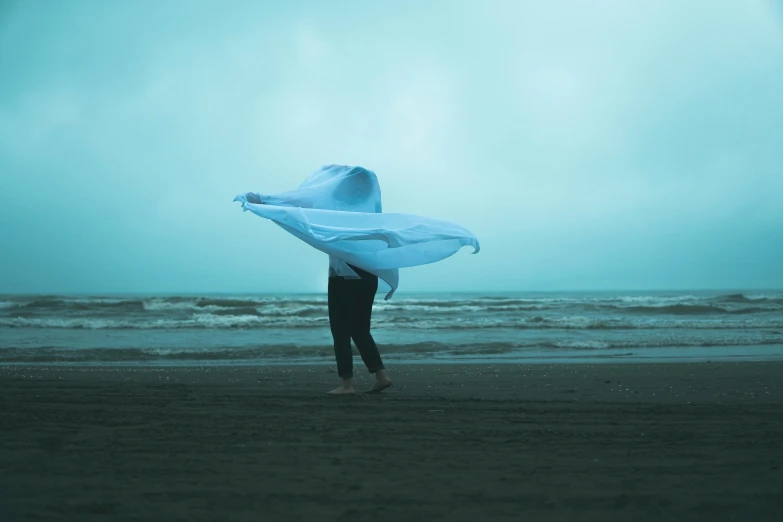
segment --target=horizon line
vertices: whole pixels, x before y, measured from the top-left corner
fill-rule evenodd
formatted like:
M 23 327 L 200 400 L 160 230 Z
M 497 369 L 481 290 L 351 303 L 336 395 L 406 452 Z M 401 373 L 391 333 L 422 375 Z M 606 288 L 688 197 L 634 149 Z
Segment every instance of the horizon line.
M 575 289 L 557 290 L 549 289 L 499 290 L 431 290 L 399 291 L 395 292 L 395 297 L 401 294 L 506 294 L 539 293 L 604 293 L 633 292 L 639 293 L 692 292 L 783 292 L 783 288 L 765 287 L 751 287 L 733 288 L 678 288 L 658 289 L 640 288 L 598 289 Z M 68 296 L 147 296 L 151 297 L 168 296 L 233 295 L 326 295 L 327 291 L 321 291 L 184 291 L 180 292 L 160 291 L 134 291 L 124 292 L 120 291 L 98 292 L 18 292 L 14 293 L 0 292 L 0 297 L 43 296 L 63 297 Z

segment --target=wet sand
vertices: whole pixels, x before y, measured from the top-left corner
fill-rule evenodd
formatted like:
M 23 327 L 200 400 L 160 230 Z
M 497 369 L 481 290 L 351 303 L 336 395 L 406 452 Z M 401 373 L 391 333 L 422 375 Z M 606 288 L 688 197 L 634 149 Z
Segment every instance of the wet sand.
M 781 520 L 783 493 L 783 363 L 697 363 L 687 364 L 547 365 L 398 365 L 388 368 L 396 385 L 383 394 L 336 397 L 322 395 L 339 382 L 326 366 L 285 367 L 119 368 L 0 367 L 0 520 L 281 520 L 292 521 L 363 520 L 383 521 L 605 520 Z M 358 372 L 359 389 L 370 386 L 368 374 Z

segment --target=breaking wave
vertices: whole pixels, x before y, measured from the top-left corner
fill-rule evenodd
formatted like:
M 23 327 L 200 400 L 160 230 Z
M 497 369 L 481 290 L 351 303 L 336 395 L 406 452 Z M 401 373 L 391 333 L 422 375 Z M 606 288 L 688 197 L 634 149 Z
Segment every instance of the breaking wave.
M 482 329 L 549 330 L 554 329 L 575 330 L 734 329 L 783 328 L 783 293 L 764 294 L 686 295 L 542 295 L 529 297 L 454 295 L 441 298 L 398 298 L 391 301 L 377 301 L 373 309 L 373 325 L 377 328 L 403 328 L 423 330 L 469 330 Z M 322 328 L 328 326 L 327 296 L 171 296 L 141 297 L 3 296 L 0 300 L 0 327 L 17 328 L 113 330 L 209 329 Z
M 425 318 L 405 316 L 378 316 L 373 319 L 373 328 L 390 328 L 394 327 L 427 330 L 472 330 L 487 329 L 542 330 L 560 329 L 569 330 L 644 330 L 667 329 L 783 329 L 783 317 L 773 318 L 755 318 L 751 320 L 683 320 L 616 318 L 577 316 L 569 317 L 549 317 L 536 316 L 500 319 L 490 318 Z M 0 326 L 18 328 L 82 329 L 97 330 L 110 329 L 129 330 L 196 329 L 288 328 L 293 329 L 328 327 L 328 318 L 323 312 L 312 316 L 290 315 L 263 315 L 256 313 L 248 313 L 240 315 L 213 313 L 193 314 L 188 319 L 150 319 L 144 320 L 88 318 L 29 318 L 21 317 L 0 319 Z

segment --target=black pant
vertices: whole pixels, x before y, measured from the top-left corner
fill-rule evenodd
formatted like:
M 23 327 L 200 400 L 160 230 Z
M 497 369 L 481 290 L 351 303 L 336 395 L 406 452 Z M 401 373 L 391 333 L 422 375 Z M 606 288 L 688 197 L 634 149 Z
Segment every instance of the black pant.
M 341 277 L 330 277 L 328 284 L 328 304 L 329 318 L 339 376 L 345 379 L 353 376 L 353 361 L 351 343 L 351 338 L 356 345 L 365 364 L 370 372 L 374 373 L 385 368 L 378 350 L 370 331 L 372 307 L 378 285 L 378 277 L 356 267 L 349 265 L 362 279 L 348 279 Z

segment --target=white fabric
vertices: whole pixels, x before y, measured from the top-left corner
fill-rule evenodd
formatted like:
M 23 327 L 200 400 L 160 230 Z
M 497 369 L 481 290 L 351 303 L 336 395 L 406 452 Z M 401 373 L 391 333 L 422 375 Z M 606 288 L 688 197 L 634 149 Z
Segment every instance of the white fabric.
M 266 195 L 250 192 L 236 196 L 234 200 L 241 202 L 243 210 L 249 210 L 257 215 L 271 220 L 290 233 L 330 256 L 330 266 L 339 276 L 358 277 L 346 262 L 376 275 L 392 287 L 384 299 L 390 299 L 399 284 L 398 269 L 436 262 L 452 255 L 464 246 L 473 246 L 475 255 L 480 248 L 477 238 L 466 229 L 450 221 L 402 213 L 382 213 L 381 194 L 376 174 L 361 167 L 327 165 L 311 174 L 298 189 L 273 195 Z

